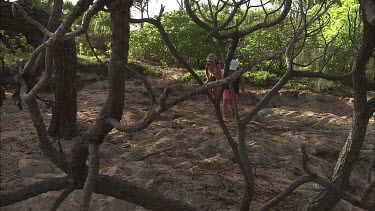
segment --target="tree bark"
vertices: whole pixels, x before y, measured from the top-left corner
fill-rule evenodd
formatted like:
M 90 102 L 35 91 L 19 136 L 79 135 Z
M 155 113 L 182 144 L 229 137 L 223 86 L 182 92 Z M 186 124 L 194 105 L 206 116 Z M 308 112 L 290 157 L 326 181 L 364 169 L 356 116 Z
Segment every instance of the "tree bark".
M 55 102 L 52 111 L 52 119 L 48 131 L 50 135 L 69 139 L 74 136 L 76 131 L 77 93 L 76 87 L 77 65 L 77 61 L 76 48 L 74 39 L 61 41 L 56 47 L 54 59 L 55 64 L 57 85 L 55 91 Z M 44 38 L 43 34 L 32 24 L 31 24 L 21 15 L 14 16 L 12 13 L 12 2 L 8 2 L 1 0 L 0 8 L 1 12 L 0 29 L 15 31 L 23 34 L 26 38 L 29 44 L 36 48 L 43 42 Z M 43 11 L 32 5 L 27 4 L 22 1 L 17 1 L 27 13 L 32 18 L 40 23 L 44 26 L 48 26 L 49 15 Z M 38 63 L 34 66 L 33 71 L 29 74 L 23 74 L 23 78 L 26 82 L 28 87 L 33 87 L 44 68 L 44 54 L 42 53 L 41 59 L 38 59 Z M 54 23 L 50 23 L 49 29 L 56 29 L 59 25 L 55 20 Z M 19 83 L 13 96 L 19 96 L 20 86 Z
M 74 39 L 70 39 L 63 41 L 56 46 L 56 50 L 54 53 L 54 58 L 56 73 L 56 77 L 57 83 L 55 91 L 55 101 L 52 110 L 52 118 L 48 129 L 49 135 L 54 136 L 61 137 L 65 139 L 70 139 L 75 135 L 76 131 L 77 107 L 77 91 L 76 87 L 77 69 L 77 61 L 76 48 Z
M 348 188 L 349 184 L 349 178 L 353 168 L 353 165 L 357 162 L 361 147 L 363 143 L 369 120 L 371 116 L 371 112 L 367 106 L 365 69 L 368 62 L 373 53 L 375 45 L 375 26 L 368 23 L 366 17 L 364 5 L 360 5 L 363 12 L 364 31 L 362 44 L 353 67 L 353 78 L 354 100 L 353 126 L 338 159 L 331 182 L 337 188 L 342 192 Z M 305 206 L 304 210 L 311 211 L 331 210 L 341 199 L 341 195 L 335 194 L 327 190 L 322 192 L 307 205 Z

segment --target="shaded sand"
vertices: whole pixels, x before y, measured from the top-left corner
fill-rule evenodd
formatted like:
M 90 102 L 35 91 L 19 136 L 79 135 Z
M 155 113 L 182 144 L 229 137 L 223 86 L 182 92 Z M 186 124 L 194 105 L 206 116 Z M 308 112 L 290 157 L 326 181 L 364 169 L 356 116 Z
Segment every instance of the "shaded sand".
M 232 160 L 233 156 L 230 148 L 217 122 L 212 105 L 203 102 L 207 99 L 203 96 L 197 96 L 176 106 L 162 115 L 145 130 L 130 134 L 125 134 L 112 130 L 100 148 L 100 172 L 122 178 L 170 198 L 181 200 L 201 210 L 238 210 L 243 192 L 243 181 L 237 165 Z M 263 204 L 281 191 L 299 176 L 303 175 L 300 159 L 300 144 L 306 144 L 310 157 L 310 167 L 324 177 L 330 176 L 336 160 L 345 141 L 351 126 L 351 106 L 352 99 L 335 97 L 331 95 L 291 91 L 282 91 L 272 102 L 253 119 L 247 127 L 247 144 L 255 175 L 255 197 L 252 203 L 253 210 L 258 210 Z M 7 191 L 46 179 L 64 175 L 44 157 L 38 148 L 38 140 L 26 107 L 20 111 L 13 105 L 8 91 L 7 98 L 1 110 L 1 144 L 0 152 L 1 182 L 0 187 L 1 191 Z M 78 113 L 79 129 L 82 130 L 95 120 L 105 102 L 108 86 L 106 80 L 85 87 L 78 94 Z M 141 82 L 137 80 L 126 81 L 125 110 L 122 121 L 126 123 L 136 122 L 146 113 L 150 102 Z M 362 194 L 367 167 L 373 155 L 374 143 L 374 119 L 371 118 L 362 152 L 352 174 L 350 190 L 353 194 Z M 309 183 L 300 187 L 285 201 L 280 203 L 274 210 L 299 210 L 321 190 L 319 186 Z M 3 211 L 18 210 L 48 210 L 60 192 L 50 192 L 0 209 Z M 146 210 L 141 207 L 112 197 L 94 194 L 90 210 Z M 160 94 L 166 83 L 173 84 L 171 98 L 188 90 L 188 86 L 168 80 L 151 79 L 151 83 L 156 85 L 156 93 Z M 252 108 L 256 99 L 265 94 L 265 91 L 247 87 L 248 97 L 240 103 L 240 110 L 242 114 Z M 81 191 L 75 191 L 65 201 L 58 210 L 78 210 Z M 358 210 L 342 200 L 334 210 Z M 61 140 L 65 153 L 69 156 L 73 140 Z M 46 123 L 50 123 L 51 111 L 41 104 Z M 230 131 L 235 136 L 236 130 L 233 120 L 227 120 Z

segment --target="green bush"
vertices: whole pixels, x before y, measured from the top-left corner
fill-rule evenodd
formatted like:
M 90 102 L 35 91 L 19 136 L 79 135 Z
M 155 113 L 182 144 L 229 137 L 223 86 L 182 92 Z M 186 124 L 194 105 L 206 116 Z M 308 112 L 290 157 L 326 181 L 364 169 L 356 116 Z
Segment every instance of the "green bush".
M 159 77 L 163 77 L 163 71 L 160 69 L 156 68 L 152 66 L 144 65 L 139 62 L 133 60 L 129 60 L 128 64 L 129 68 L 138 72 L 145 76 Z
M 177 50 L 184 58 L 188 63 L 195 67 L 202 67 L 205 63 L 206 56 L 210 53 L 213 52 L 219 55 L 219 53 L 213 40 L 211 39 L 207 40 L 206 38 L 207 32 L 202 28 L 193 22 L 186 13 L 180 12 L 174 12 L 172 13 L 168 13 L 163 16 L 162 23 L 172 42 Z M 130 47 L 129 54 L 132 59 L 156 62 L 163 65 L 163 66 L 176 65 L 177 63 L 176 59 L 166 46 L 157 28 L 156 28 L 151 24 L 145 24 L 143 28 L 136 30 L 132 30 L 130 41 Z
M 183 84 L 184 83 L 189 84 L 191 85 L 192 84 L 197 84 L 196 80 L 193 77 L 190 73 L 185 73 L 182 77 Z M 195 70 L 195 72 L 199 77 L 202 81 L 205 81 L 206 76 L 205 75 L 205 70 Z
M 245 80 L 248 82 L 250 82 L 255 85 L 258 86 L 262 86 L 266 85 L 269 81 L 276 78 L 277 76 L 276 74 L 270 73 L 266 71 L 250 71 L 252 72 L 248 72 L 244 73 Z

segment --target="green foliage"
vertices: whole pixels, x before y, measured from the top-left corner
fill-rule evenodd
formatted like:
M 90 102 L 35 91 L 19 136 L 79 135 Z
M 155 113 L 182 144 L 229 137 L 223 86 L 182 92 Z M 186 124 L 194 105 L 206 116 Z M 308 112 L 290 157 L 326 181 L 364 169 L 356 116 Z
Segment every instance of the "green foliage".
M 276 78 L 277 78 L 277 75 L 272 73 L 266 72 L 268 71 L 264 71 L 260 70 L 262 71 L 255 71 L 245 72 L 244 75 L 245 80 L 248 82 L 250 81 L 253 84 L 257 86 L 262 86 L 266 85 L 269 81 L 271 81 Z
M 283 88 L 287 89 L 298 90 L 312 90 L 312 85 L 306 80 L 289 80 L 284 86 Z
M 193 84 L 197 84 L 196 80 L 193 77 L 190 73 L 185 73 L 182 77 L 182 82 L 188 84 L 192 85 Z M 202 81 L 205 81 L 206 76 L 205 74 L 205 70 L 195 70 L 195 72 L 199 77 Z
M 96 54 L 104 56 L 108 56 L 110 48 L 110 37 L 111 33 L 110 26 L 110 17 L 107 12 L 99 11 L 92 19 L 88 30 L 89 38 L 90 42 L 95 49 Z M 77 47 L 79 55 L 86 56 L 90 57 L 95 55 L 90 48 L 85 36 L 81 36 L 77 38 Z
M 213 40 L 206 41 L 205 37 L 208 33 L 206 31 L 197 25 L 183 12 L 175 12 L 166 14 L 163 18 L 162 23 L 172 42 L 180 53 L 188 63 L 194 66 L 202 66 L 205 62 L 206 56 L 212 52 L 218 53 L 216 49 Z M 154 62 L 163 63 L 163 65 L 172 65 L 176 64 L 176 60 L 165 44 L 158 30 L 152 24 L 147 24 L 142 28 L 137 30 L 133 30 L 131 34 L 130 44 L 131 48 L 129 54 L 132 59 L 142 60 L 143 59 Z
M 315 86 L 314 86 L 316 91 L 325 92 L 331 92 L 335 90 L 336 90 L 341 87 L 341 84 L 339 82 L 324 80 L 326 79 L 316 79 L 318 80 L 314 80 Z
M 10 65 L 15 64 L 15 62 L 22 59 L 27 60 L 28 60 L 30 56 L 30 52 L 23 52 L 18 50 L 13 53 L 6 52 L 4 55 L 4 60 L 5 64 L 9 64 Z
M 149 65 L 147 65 L 141 64 L 141 63 L 134 60 L 129 60 L 128 64 L 129 68 L 138 72 L 145 76 L 159 77 L 163 77 L 163 72 L 162 70 Z
M 32 47 L 27 43 L 26 39 L 22 34 L 18 34 L 13 32 L 7 32 L 3 30 L 0 30 L 0 34 L 2 37 L 2 41 L 0 41 L 0 54 L 5 57 L 4 58 L 4 62 L 7 64 L 13 64 L 17 61 L 21 59 L 28 59 L 30 56 L 31 51 L 32 53 Z M 4 42 L 8 44 L 6 46 Z

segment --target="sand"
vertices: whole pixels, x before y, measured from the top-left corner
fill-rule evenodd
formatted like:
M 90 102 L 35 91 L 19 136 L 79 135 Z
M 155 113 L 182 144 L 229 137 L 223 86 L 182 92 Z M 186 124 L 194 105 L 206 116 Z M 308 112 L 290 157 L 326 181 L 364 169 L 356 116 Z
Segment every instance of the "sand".
M 100 148 L 100 172 L 122 178 L 170 198 L 181 200 L 201 210 L 238 210 L 243 192 L 243 180 L 237 165 L 232 159 L 233 155 L 216 119 L 213 106 L 205 101 L 205 96 L 197 96 L 174 107 L 160 116 L 145 130 L 130 134 L 126 134 L 112 130 Z M 353 99 L 349 97 L 340 97 L 327 94 L 284 90 L 248 124 L 246 140 L 250 157 L 255 175 L 255 196 L 251 207 L 256 210 L 286 187 L 295 179 L 303 174 L 300 157 L 300 145 L 305 144 L 310 155 L 310 168 L 326 178 L 330 175 L 351 127 L 352 104 Z M 0 182 L 0 191 L 8 191 L 46 179 L 64 175 L 41 152 L 38 147 L 38 139 L 26 106 L 21 111 L 10 101 L 11 89 L 7 89 L 6 100 L 1 108 Z M 83 130 L 94 121 L 105 101 L 108 90 L 107 81 L 101 81 L 84 87 L 78 94 L 78 114 L 79 130 Z M 122 122 L 127 123 L 137 122 L 146 113 L 150 102 L 147 97 L 147 93 L 139 79 L 126 81 L 125 107 Z M 359 161 L 354 167 L 349 190 L 354 194 L 361 195 L 365 183 L 367 167 L 374 154 L 374 118 L 371 118 Z M 314 183 L 309 183 L 300 187 L 286 200 L 274 208 L 274 210 L 299 210 L 323 189 Z M 48 210 L 60 192 L 56 191 L 42 194 L 34 198 L 1 208 L 2 211 L 19 210 Z M 94 194 L 90 210 L 146 210 L 141 207 L 112 197 Z M 165 84 L 173 84 L 171 98 L 191 88 L 178 82 L 175 78 L 151 79 L 151 83 L 156 87 L 156 92 L 160 94 Z M 255 98 L 260 98 L 267 90 L 247 86 L 247 98 L 240 102 L 240 111 L 242 115 L 250 110 L 255 102 Z M 78 210 L 81 191 L 75 191 L 65 201 L 58 210 Z M 65 153 L 68 157 L 74 140 L 60 139 Z M 360 210 L 341 200 L 334 210 Z M 40 103 L 45 121 L 48 125 L 52 112 L 44 104 Z M 232 119 L 226 121 L 233 136 L 236 136 L 236 127 Z M 56 147 L 58 140 L 51 139 Z M 53 98 L 49 93 L 43 96 Z

